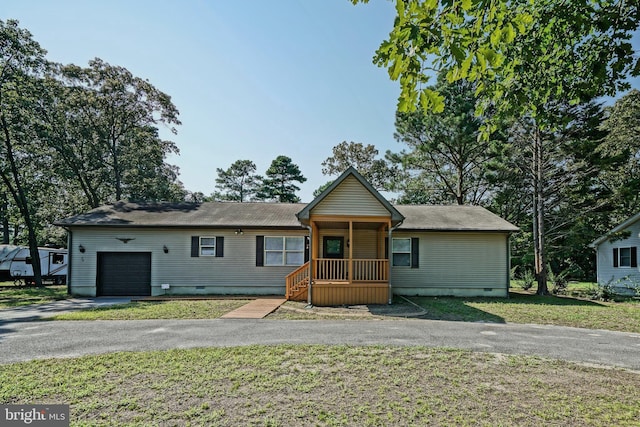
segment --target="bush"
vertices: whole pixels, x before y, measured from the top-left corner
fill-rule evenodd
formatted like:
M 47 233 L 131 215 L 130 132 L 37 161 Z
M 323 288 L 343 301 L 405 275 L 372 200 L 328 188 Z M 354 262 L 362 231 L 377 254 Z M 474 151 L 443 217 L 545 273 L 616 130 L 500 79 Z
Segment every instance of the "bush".
M 525 270 L 522 276 L 522 289 L 524 290 L 528 290 L 532 288 L 536 282 L 534 274 L 529 270 Z
M 548 265 L 548 279 L 553 285 L 552 293 L 557 295 L 561 295 L 566 294 L 568 282 L 567 278 L 568 274 L 568 270 L 561 271 L 557 274 L 554 273 L 552 269 Z
M 598 283 L 596 287 L 592 290 L 591 295 L 591 299 L 604 301 L 608 301 L 613 299 L 616 294 L 613 279 L 612 279 L 605 283 Z

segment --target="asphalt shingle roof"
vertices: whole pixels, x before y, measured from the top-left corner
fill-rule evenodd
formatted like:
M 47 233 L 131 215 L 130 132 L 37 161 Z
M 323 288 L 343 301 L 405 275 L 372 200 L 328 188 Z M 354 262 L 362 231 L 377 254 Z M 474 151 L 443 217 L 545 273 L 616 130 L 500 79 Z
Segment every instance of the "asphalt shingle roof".
M 519 231 L 519 228 L 484 208 L 477 206 L 461 206 L 457 205 L 445 206 L 413 205 L 395 205 L 396 209 L 406 218 L 398 229 L 413 230 L 448 231 L 495 231 L 514 232 Z
M 67 227 L 91 226 L 140 227 L 210 227 L 232 228 L 236 227 L 253 228 L 303 228 L 296 218 L 296 214 L 305 208 L 306 204 L 209 202 L 203 203 L 133 203 L 119 202 L 112 205 L 103 206 L 82 214 L 58 221 L 56 225 Z M 406 218 L 398 229 L 411 230 L 450 231 L 489 231 L 516 232 L 518 228 L 482 207 L 474 206 L 437 206 L 415 205 L 398 205 L 394 207 Z
M 305 204 L 212 202 L 198 203 L 131 203 L 119 202 L 114 204 L 100 207 L 83 214 L 78 215 L 56 222 L 59 226 L 94 226 L 169 227 L 280 227 L 303 228 L 296 218 L 295 214 L 304 208 Z

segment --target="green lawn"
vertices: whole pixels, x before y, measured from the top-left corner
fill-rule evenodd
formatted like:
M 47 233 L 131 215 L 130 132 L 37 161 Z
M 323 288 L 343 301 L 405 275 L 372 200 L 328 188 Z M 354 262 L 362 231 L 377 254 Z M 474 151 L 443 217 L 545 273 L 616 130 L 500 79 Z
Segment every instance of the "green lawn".
M 528 292 L 511 292 L 509 299 L 489 298 L 456 298 L 414 297 L 410 299 L 425 309 L 428 313 L 424 318 L 444 320 L 504 322 L 513 323 L 530 323 L 569 326 L 594 329 L 603 329 L 619 331 L 640 333 L 640 302 L 630 300 L 626 302 L 609 302 L 593 301 L 570 297 L 556 296 L 538 296 Z
M 15 285 L 11 282 L 0 282 L 0 309 L 9 307 L 13 307 L 34 304 L 40 304 L 69 298 L 66 285 L 44 286 L 42 287 Z
M 136 302 L 73 312 L 59 315 L 50 319 L 54 320 L 132 320 L 155 319 L 211 319 L 220 317 L 224 314 L 250 302 L 250 300 L 222 299 L 220 300 L 181 300 L 154 302 Z
M 424 309 L 426 313 L 418 317 L 425 319 L 478 322 L 517 323 L 532 323 L 640 333 L 640 300 L 627 300 L 623 302 L 605 302 L 567 296 L 538 296 L 531 292 L 523 291 L 510 292 L 510 298 L 417 297 L 406 298 Z M 413 308 L 408 311 L 406 299 L 395 297 L 393 306 L 400 307 L 397 315 L 384 313 L 383 307 L 370 306 L 367 314 L 355 315 L 359 310 L 337 307 L 324 309 L 320 307 L 302 311 L 303 303 L 288 302 L 282 307 L 268 317 L 268 319 L 299 320 L 344 319 L 403 319 L 402 312 L 417 311 Z
M 510 356 L 445 349 L 380 347 L 320 346 L 287 346 L 281 345 L 121 353 L 56 360 L 42 360 L 0 366 L 0 404 L 65 403 L 71 406 L 71 425 L 109 426 L 114 425 L 290 426 L 323 425 L 331 426 L 434 425 L 536 426 L 551 425 L 636 426 L 640 415 L 640 374 L 617 369 L 605 369 L 523 356 Z

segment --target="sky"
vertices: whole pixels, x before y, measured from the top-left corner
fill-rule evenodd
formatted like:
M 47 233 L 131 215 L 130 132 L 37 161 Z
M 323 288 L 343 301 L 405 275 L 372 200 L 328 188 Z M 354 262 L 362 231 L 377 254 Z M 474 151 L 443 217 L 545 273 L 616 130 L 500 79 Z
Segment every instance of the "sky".
M 226 169 L 236 160 L 247 159 L 255 162 L 258 174 L 263 174 L 278 155 L 290 156 L 307 179 L 298 193 L 303 202 L 310 202 L 315 189 L 333 178 L 321 175 L 321 162 L 331 155 L 333 147 L 344 140 L 374 145 L 382 155 L 386 150 L 399 151 L 405 147 L 394 139 L 394 118 L 399 90 L 399 84 L 390 80 L 386 70 L 373 64 L 372 57 L 393 26 L 395 10 L 392 2 L 381 0 L 355 6 L 348 0 L 186 0 L 182 1 L 120 0 L 97 1 L 65 0 L 1 0 L 0 19 L 18 19 L 48 53 L 47 60 L 85 66 L 97 56 L 110 64 L 125 67 L 136 76 L 147 79 L 158 89 L 168 94 L 180 112 L 181 125 L 176 136 L 164 131 L 161 136 L 174 141 L 180 150 L 180 156 L 170 156 L 167 161 L 180 167 L 180 179 L 187 190 L 211 194 L 215 189 L 216 168 Z M 636 78 L 632 86 L 640 87 Z
M 290 156 L 307 179 L 298 195 L 306 202 L 311 201 L 313 191 L 332 178 L 321 175 L 321 162 L 331 155 L 331 148 L 343 141 L 352 141 L 375 145 L 383 154 L 388 148 L 398 152 L 402 146 L 393 139 L 394 115 L 399 89 L 397 83 L 389 81 L 387 71 L 372 64 L 373 53 L 392 28 L 394 16 L 393 3 L 377 0 L 367 5 L 354 6 L 348 0 L 208 1 L 144 1 L 2 0 L 0 19 L 17 19 L 47 51 L 47 58 L 52 61 L 87 66 L 89 60 L 98 57 L 113 65 L 123 66 L 139 77 L 147 79 L 158 89 L 168 94 L 180 112 L 181 125 L 176 136 L 166 133 L 180 148 L 180 154 L 167 160 L 180 168 L 180 179 L 188 190 L 211 194 L 215 189 L 216 168 L 227 168 L 239 158 L 255 161 L 259 175 L 263 174 L 278 155 Z

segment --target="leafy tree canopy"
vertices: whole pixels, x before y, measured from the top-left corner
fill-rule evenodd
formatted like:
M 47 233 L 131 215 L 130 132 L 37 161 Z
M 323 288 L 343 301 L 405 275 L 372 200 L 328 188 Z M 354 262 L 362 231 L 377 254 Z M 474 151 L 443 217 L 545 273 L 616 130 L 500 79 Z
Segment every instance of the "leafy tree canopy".
M 626 85 L 622 79 L 630 73 L 640 74 L 640 61 L 629 40 L 640 19 L 639 2 L 622 0 L 570 0 L 560 2 L 556 0 L 395 0 L 397 14 L 392 31 L 376 52 L 373 62 L 388 69 L 391 80 L 399 80 L 401 89 L 398 107 L 399 111 L 410 111 L 418 107 L 424 110 L 444 111 L 444 97 L 435 90 L 426 86 L 434 72 L 446 72 L 448 81 L 467 80 L 477 82 L 477 93 L 486 101 L 479 105 L 479 112 L 493 105 L 518 116 L 528 114 L 537 117 L 540 107 L 557 98 L 574 102 L 606 94 L 611 95 Z M 351 0 L 355 3 L 367 3 L 369 0 Z
M 333 155 L 322 162 L 322 173 L 325 175 L 339 175 L 351 166 L 352 166 L 378 190 L 389 189 L 392 181 L 397 171 L 397 167 L 390 166 L 388 162 L 384 159 L 376 158 L 380 152 L 373 145 L 367 144 L 366 146 L 361 143 L 343 141 L 332 149 Z

